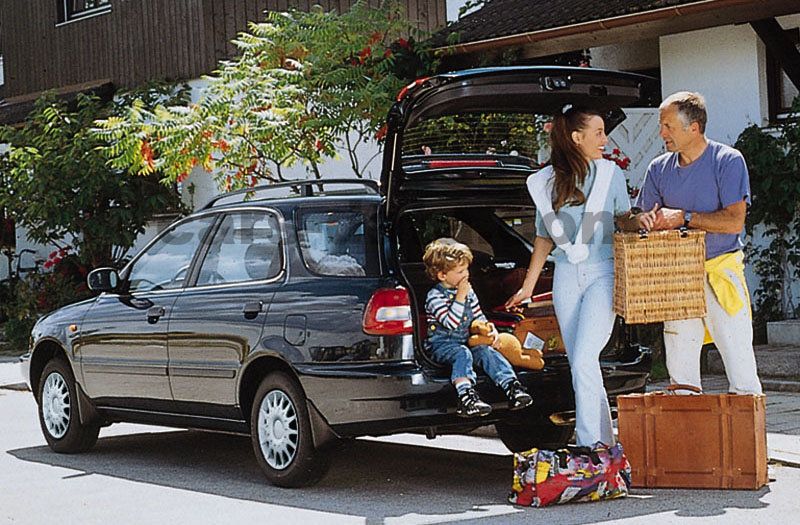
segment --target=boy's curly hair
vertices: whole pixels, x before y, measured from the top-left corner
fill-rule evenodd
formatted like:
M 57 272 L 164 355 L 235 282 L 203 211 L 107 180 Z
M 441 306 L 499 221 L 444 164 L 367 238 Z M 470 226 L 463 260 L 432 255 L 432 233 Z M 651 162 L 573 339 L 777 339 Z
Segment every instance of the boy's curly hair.
M 448 271 L 460 264 L 470 264 L 473 259 L 473 254 L 468 246 L 451 238 L 440 238 L 433 241 L 426 246 L 423 259 L 426 269 L 426 273 L 429 278 L 434 281 L 438 281 L 438 273 Z

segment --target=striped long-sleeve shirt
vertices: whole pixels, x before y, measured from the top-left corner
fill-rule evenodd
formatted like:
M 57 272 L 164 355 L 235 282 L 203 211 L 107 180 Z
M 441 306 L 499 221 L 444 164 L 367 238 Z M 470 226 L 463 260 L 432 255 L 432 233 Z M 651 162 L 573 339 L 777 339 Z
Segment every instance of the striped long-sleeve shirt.
M 472 310 L 472 316 L 466 316 L 467 322 L 478 319 L 486 322 L 486 318 L 481 309 L 477 296 L 474 291 L 470 290 L 464 303 L 455 300 L 456 289 L 447 288 L 440 284 L 436 284 L 428 293 L 426 298 L 425 307 L 428 323 L 435 322 L 441 325 L 445 330 L 457 330 L 465 322 L 464 309 L 468 307 Z

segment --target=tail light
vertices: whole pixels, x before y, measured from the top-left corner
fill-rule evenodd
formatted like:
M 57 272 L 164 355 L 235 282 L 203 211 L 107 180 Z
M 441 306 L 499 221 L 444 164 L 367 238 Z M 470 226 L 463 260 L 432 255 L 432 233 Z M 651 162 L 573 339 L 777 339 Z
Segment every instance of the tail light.
M 454 168 L 466 168 L 489 167 L 496 167 L 500 166 L 500 162 L 496 160 L 438 160 L 436 161 L 429 161 L 425 163 L 429 169 Z
M 364 332 L 371 335 L 402 335 L 411 334 L 413 330 L 410 300 L 408 290 L 403 287 L 399 286 L 395 288 L 381 288 L 374 292 L 367 305 L 362 322 Z

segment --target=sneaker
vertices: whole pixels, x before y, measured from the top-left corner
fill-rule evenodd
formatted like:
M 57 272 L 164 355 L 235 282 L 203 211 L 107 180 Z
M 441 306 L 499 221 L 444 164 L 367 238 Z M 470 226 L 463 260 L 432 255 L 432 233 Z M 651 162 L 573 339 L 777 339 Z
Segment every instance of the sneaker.
M 506 395 L 509 401 L 509 408 L 513 410 L 521 409 L 530 406 L 533 402 L 533 398 L 523 387 L 518 380 L 512 380 L 506 388 Z
M 458 397 L 458 405 L 456 410 L 456 414 L 462 417 L 466 417 L 485 416 L 491 413 L 492 409 L 490 405 L 481 400 L 474 388 L 469 388 Z

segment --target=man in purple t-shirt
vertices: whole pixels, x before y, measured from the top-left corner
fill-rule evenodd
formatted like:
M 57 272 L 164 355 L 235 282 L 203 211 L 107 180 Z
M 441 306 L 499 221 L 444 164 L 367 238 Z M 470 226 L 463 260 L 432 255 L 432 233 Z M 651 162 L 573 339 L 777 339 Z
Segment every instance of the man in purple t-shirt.
M 652 225 L 652 229 L 670 229 L 682 226 L 706 231 L 706 273 L 715 278 L 712 285 L 707 277 L 705 288 L 708 313 L 705 318 L 664 322 L 664 335 L 667 365 L 672 383 L 690 384 L 701 388 L 700 356 L 706 328 L 713 338 L 725 365 L 731 393 L 761 393 L 752 344 L 752 325 L 749 298 L 743 272 L 742 236 L 750 191 L 748 171 L 743 157 L 737 149 L 705 138 L 707 116 L 705 101 L 699 93 L 679 92 L 668 97 L 660 106 L 660 135 L 668 152 L 654 159 L 649 165 L 638 205 L 646 211 L 658 206 Z

